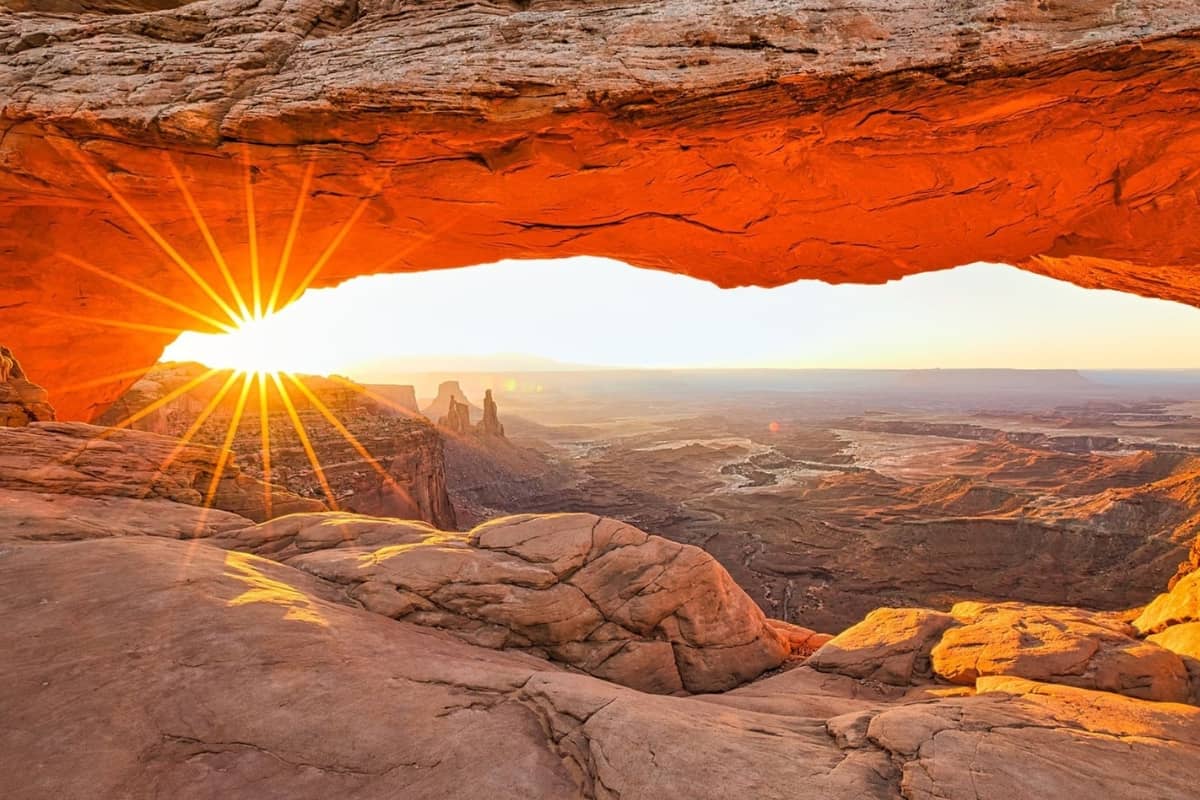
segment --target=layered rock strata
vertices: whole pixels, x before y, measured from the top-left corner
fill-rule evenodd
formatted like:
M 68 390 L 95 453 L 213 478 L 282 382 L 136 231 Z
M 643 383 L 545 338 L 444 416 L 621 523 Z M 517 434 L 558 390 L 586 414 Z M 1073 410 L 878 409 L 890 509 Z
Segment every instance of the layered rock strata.
M 201 0 L 149 14 L 129 13 L 156 3 L 20 0 L 23 10 L 0 17 L 0 254 L 0 329 L 51 391 L 64 418 L 94 417 L 132 381 L 129 372 L 153 364 L 177 328 L 210 325 L 179 306 L 221 321 L 231 294 L 218 303 L 114 197 L 118 194 L 211 288 L 225 286 L 191 208 L 198 209 L 243 290 L 254 261 L 272 286 L 298 198 L 306 201 L 281 299 L 290 298 L 315 266 L 314 286 L 331 286 L 357 274 L 463 266 L 516 257 L 602 255 L 729 285 L 780 285 L 801 278 L 872 282 L 979 261 L 1003 262 L 1080 284 L 1200 303 L 1200 226 L 1195 202 L 1200 12 L 1191 0 L 947 3 L 905 0 L 872 6 L 745 0 L 702 8 L 686 0 L 651 0 L 635 4 L 390 2 Z M 242 197 L 251 182 L 261 258 L 251 259 Z M 147 288 L 179 305 L 167 305 L 133 288 Z

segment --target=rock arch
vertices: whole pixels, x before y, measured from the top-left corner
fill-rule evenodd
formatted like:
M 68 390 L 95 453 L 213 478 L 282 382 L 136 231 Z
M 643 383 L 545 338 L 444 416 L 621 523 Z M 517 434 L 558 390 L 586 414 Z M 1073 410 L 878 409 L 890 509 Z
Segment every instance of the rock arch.
M 306 198 L 281 293 L 284 300 L 315 265 L 313 286 L 332 285 L 358 274 L 458 266 L 501 258 L 593 254 L 733 285 L 778 285 L 803 278 L 873 283 L 979 260 L 1002 261 L 1075 283 L 1200 304 L 1200 12 L 1190 0 L 1048 3 L 905 0 L 874 9 L 744 0 L 701 14 L 686 0 L 625 4 L 392 2 L 203 0 L 151 13 L 134 13 L 140 4 L 91 0 L 75 15 L 70 1 L 20 0 L 25 13 L 0 16 L 0 334 L 50 391 L 63 418 L 91 418 L 157 357 L 175 329 L 205 326 L 180 306 L 214 317 L 235 302 L 178 183 L 186 187 L 238 285 L 249 291 L 252 256 L 245 204 L 247 175 L 252 186 L 262 295 L 270 295 L 299 196 Z M 182 260 L 223 299 L 219 302 L 178 264 Z M 145 229 L 112 197 L 116 193 L 146 219 Z M 172 245 L 178 260 L 151 239 L 150 229 Z

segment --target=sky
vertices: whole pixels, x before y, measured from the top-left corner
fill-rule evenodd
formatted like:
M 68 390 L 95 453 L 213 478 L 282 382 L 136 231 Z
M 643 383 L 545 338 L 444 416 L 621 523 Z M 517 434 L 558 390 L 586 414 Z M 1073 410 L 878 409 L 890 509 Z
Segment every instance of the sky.
M 633 367 L 916 368 L 994 367 L 1103 369 L 1107 368 L 1200 368 L 1200 309 L 1174 303 L 1079 287 L 1001 265 L 975 264 L 874 286 L 838 285 L 806 280 L 774 289 L 749 288 L 725 289 L 687 277 L 635 268 L 606 258 L 580 257 L 571 259 L 510 261 L 459 269 L 356 278 L 332 289 L 313 290 L 274 316 L 226 336 L 186 333 L 166 350 L 164 360 L 196 360 L 211 366 L 279 370 L 374 379 L 384 364 L 408 371 L 437 371 L 454 355 L 457 368 L 532 370 L 550 364 Z

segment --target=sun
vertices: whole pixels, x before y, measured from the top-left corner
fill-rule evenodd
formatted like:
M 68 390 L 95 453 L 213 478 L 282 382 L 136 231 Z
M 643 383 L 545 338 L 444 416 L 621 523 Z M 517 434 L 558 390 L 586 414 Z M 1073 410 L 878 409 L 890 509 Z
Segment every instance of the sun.
M 186 332 L 164 350 L 163 359 L 170 361 L 195 361 L 212 368 L 256 375 L 268 375 L 281 372 L 296 372 L 299 365 L 291 362 L 294 358 L 289 347 L 291 337 L 286 320 L 273 314 L 264 316 L 252 316 L 236 320 L 230 332 L 215 334 Z
M 303 176 L 273 275 L 265 275 L 260 256 L 252 173 L 248 150 L 243 152 L 244 200 L 249 246 L 249 286 L 241 285 L 213 236 L 180 170 L 166 153 L 163 158 L 222 281 L 210 282 L 120 191 L 80 149 L 69 143 L 64 144 L 75 160 L 145 234 L 148 240 L 213 303 L 217 316 L 126 279 L 73 254 L 59 251 L 58 256 L 127 290 L 190 317 L 211 333 L 166 328 L 150 323 L 63 313 L 59 315 L 105 327 L 116 327 L 178 336 L 162 355 L 168 360 L 200 362 L 209 369 L 97 434 L 95 439 L 106 438 L 213 380 L 219 386 L 151 478 L 143 496 L 148 496 L 219 406 L 227 401 L 234 405 L 221 448 L 217 449 L 202 507 L 211 508 L 244 415 L 258 413 L 261 433 L 264 508 L 271 517 L 272 493 L 270 411 L 274 399 L 283 406 L 333 511 L 339 507 L 296 404 L 298 400 L 324 418 L 387 482 L 395 480 L 303 380 L 300 363 L 308 354 L 296 346 L 298 327 L 312 324 L 293 315 L 275 313 L 296 301 L 317 278 L 372 199 L 363 198 L 297 282 L 289 279 L 289 269 L 316 162 L 310 161 Z M 332 376 L 349 388 L 405 414 L 407 410 L 355 383 Z M 110 375 L 92 383 L 136 379 L 142 370 Z M 198 520 L 195 536 L 204 524 Z

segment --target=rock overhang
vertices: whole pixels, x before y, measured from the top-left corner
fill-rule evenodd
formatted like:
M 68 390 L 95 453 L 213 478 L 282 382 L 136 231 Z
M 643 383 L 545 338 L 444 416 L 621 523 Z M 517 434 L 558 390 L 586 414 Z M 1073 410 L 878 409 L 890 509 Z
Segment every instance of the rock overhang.
M 1199 109 L 1200 11 L 1187 1 L 974 4 L 905 0 L 874 7 L 751 0 L 716 7 L 674 0 L 618 6 L 589 3 L 487 4 L 198 1 L 173 10 L 118 15 L 21 13 L 0 16 L 4 135 L 0 144 L 0 331 L 49 390 L 63 418 L 93 417 L 134 378 L 98 379 L 152 365 L 176 328 L 204 328 L 199 318 L 130 289 L 130 283 L 218 319 L 222 309 L 113 197 L 118 193 L 229 305 L 234 302 L 179 184 L 185 185 L 237 283 L 249 295 L 251 249 L 245 186 L 250 185 L 263 284 L 272 285 L 301 196 L 305 205 L 291 249 L 282 300 L 312 272 L 312 286 L 330 286 L 360 274 L 454 267 L 512 257 L 599 255 L 730 285 L 781 285 L 801 278 L 874 283 L 980 260 L 1001 261 L 1075 283 L 1200 304 Z

